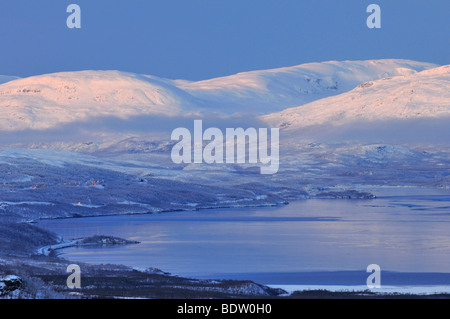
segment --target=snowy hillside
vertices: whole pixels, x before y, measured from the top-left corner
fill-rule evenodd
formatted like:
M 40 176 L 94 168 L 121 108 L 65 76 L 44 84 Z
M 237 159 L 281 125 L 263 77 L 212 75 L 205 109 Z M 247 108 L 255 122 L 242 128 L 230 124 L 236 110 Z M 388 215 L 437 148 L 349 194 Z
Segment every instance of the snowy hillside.
M 205 101 L 205 106 L 210 105 L 226 113 L 243 112 L 250 112 L 271 113 L 317 100 L 323 98 L 340 94 L 350 90 L 362 83 L 387 77 L 401 75 L 410 75 L 420 71 L 436 67 L 436 65 L 406 60 L 397 60 L 388 59 L 384 60 L 354 61 L 311 63 L 277 69 L 240 73 L 235 75 L 198 82 L 180 83 L 179 87 L 193 95 Z
M 182 110 L 189 110 L 192 106 L 189 95 L 166 81 L 157 78 L 116 71 L 81 71 L 79 72 L 68 72 L 29 77 L 6 83 L 0 86 L 0 125 L 3 130 L 38 129 L 46 129 L 64 123 L 80 121 L 99 116 L 110 116 L 123 119 L 144 114 L 151 114 L 171 116 L 179 115 Z
M 163 79 L 151 76 L 115 71 L 86 71 L 49 74 L 14 80 L 0 85 L 0 131 L 12 131 L 28 129 L 49 129 L 67 123 L 80 122 L 99 117 L 110 117 L 124 119 L 146 115 L 177 117 L 208 115 L 224 115 L 256 113 L 267 114 L 345 92 L 364 82 L 397 75 L 408 76 L 436 66 L 431 64 L 404 60 L 376 60 L 372 61 L 357 61 L 313 63 L 273 70 L 248 72 L 226 77 L 197 82 Z
M 263 116 L 263 120 L 268 122 L 272 126 L 285 128 L 289 130 L 320 124 L 340 125 L 355 122 L 397 119 L 436 118 L 450 115 L 450 66 L 448 65 L 412 74 L 366 82 L 360 85 L 351 91 L 337 96 L 320 100 L 304 105 L 288 109 L 278 113 Z
M 0 84 L 1 84 L 11 81 L 18 79 L 20 78 L 14 76 L 10 76 L 0 75 Z
M 417 135 L 424 135 L 424 130 L 417 130 L 410 145 L 386 142 L 377 131 L 373 141 L 354 141 L 353 137 L 336 142 L 327 136 L 321 140 L 316 135 L 308 136 L 292 129 L 292 134 L 282 133 L 280 143 L 280 168 L 276 175 L 261 175 L 259 164 L 175 164 L 171 158 L 172 142 L 169 132 L 121 131 L 119 125 L 112 126 L 112 132 L 85 126 L 87 133 L 76 138 L 74 130 L 46 130 L 67 123 L 81 122 L 104 116 L 130 120 L 133 125 L 137 123 L 133 117 L 142 118 L 146 125 L 154 117 L 165 125 L 169 123 L 161 116 L 170 116 L 178 120 L 191 114 L 209 116 L 219 113 L 230 115 L 238 111 L 243 115 L 260 107 L 261 113 L 279 109 L 286 105 L 319 99 L 315 102 L 263 116 L 272 127 L 301 128 L 314 124 L 337 124 L 365 120 L 450 115 L 450 68 L 400 60 L 353 62 L 328 62 L 274 70 L 249 72 L 223 78 L 197 82 L 164 79 L 115 71 L 88 71 L 52 74 L 16 80 L 0 85 L 0 124 L 5 132 L 1 135 L 0 164 L 0 214 L 7 219 L 25 221 L 39 218 L 70 217 L 191 210 L 218 207 L 241 207 L 275 205 L 294 199 L 322 196 L 338 198 L 370 198 L 371 186 L 401 186 L 449 188 L 449 146 L 430 143 L 417 144 Z M 43 132 L 24 132 L 19 129 L 43 129 Z M 243 121 L 251 121 L 254 117 L 246 116 Z

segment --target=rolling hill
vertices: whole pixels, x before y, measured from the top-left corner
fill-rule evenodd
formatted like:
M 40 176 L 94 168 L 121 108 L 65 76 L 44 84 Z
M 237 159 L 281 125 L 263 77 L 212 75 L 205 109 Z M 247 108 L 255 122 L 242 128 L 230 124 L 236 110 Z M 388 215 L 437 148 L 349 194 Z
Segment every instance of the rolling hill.
M 81 122 L 100 117 L 108 117 L 126 120 L 133 117 L 146 116 L 179 117 L 222 116 L 254 114 L 268 114 L 328 97 L 344 93 L 362 83 L 392 76 L 401 76 L 407 78 L 421 71 L 437 67 L 433 64 L 402 60 L 372 60 L 368 61 L 353 61 L 313 63 L 271 70 L 247 72 L 225 77 L 196 82 L 163 79 L 153 76 L 116 71 L 83 71 L 48 74 L 13 80 L 0 85 L 0 131 L 45 130 L 69 123 Z
M 425 119 L 437 119 L 450 115 L 450 66 L 448 65 L 412 74 L 365 82 L 349 92 L 285 110 L 280 112 L 263 116 L 262 119 L 274 127 L 280 127 L 290 131 L 314 125 L 331 125 L 336 126 L 350 123 L 393 120 Z

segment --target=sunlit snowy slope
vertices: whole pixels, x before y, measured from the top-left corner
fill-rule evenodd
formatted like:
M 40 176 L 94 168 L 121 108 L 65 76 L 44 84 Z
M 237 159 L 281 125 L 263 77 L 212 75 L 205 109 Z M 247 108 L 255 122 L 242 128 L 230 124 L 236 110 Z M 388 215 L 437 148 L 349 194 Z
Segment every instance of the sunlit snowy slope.
M 441 118 L 450 115 L 450 66 L 448 65 L 417 73 L 401 76 L 384 78 L 380 80 L 365 82 L 349 92 L 285 110 L 281 112 L 264 116 L 263 119 L 273 126 L 291 130 L 319 124 L 339 125 L 364 121 L 401 120 L 424 118 Z
M 13 80 L 0 85 L 0 144 L 0 211 L 3 217 L 13 220 L 33 220 L 40 217 L 62 217 L 157 212 L 206 208 L 274 205 L 294 199 L 325 196 L 335 198 L 373 198 L 369 191 L 372 186 L 402 186 L 450 188 L 448 135 L 437 132 L 442 143 L 431 142 L 419 143 L 417 138 L 430 133 L 412 126 L 414 134 L 406 136 L 408 143 L 387 142 L 376 127 L 370 140 L 353 140 L 358 134 L 342 135 L 342 139 L 335 139 L 335 133 L 318 136 L 324 126 L 354 127 L 370 121 L 387 122 L 393 119 L 402 124 L 410 119 L 440 119 L 445 129 L 448 125 L 444 117 L 450 113 L 450 67 L 403 60 L 376 60 L 368 61 L 315 63 L 280 69 L 242 73 L 227 77 L 197 82 L 165 79 L 116 71 L 89 71 L 58 73 Z M 281 128 L 279 170 L 275 175 L 261 175 L 258 164 L 175 164 L 171 159 L 172 146 L 176 143 L 169 138 L 174 124 L 183 119 L 189 124 L 198 116 L 208 123 L 211 118 L 221 123 L 252 126 L 252 121 L 259 117 L 268 126 Z M 119 125 L 110 125 L 106 131 L 91 124 L 94 118 L 114 118 L 131 124 L 123 131 Z M 136 122 L 146 124 L 153 119 L 166 129 L 162 131 L 134 131 Z M 82 123 L 83 135 L 69 128 L 79 127 L 72 123 Z M 406 130 L 394 128 L 398 131 L 387 130 L 384 134 L 390 136 Z M 310 126 L 313 133 L 307 136 L 304 128 Z M 436 131 L 434 124 L 427 126 L 428 131 Z M 177 119 L 172 123 L 164 118 Z
M 297 106 L 323 98 L 340 94 L 350 90 L 365 82 L 398 75 L 409 75 L 437 66 L 432 64 L 405 60 L 391 60 L 354 61 L 311 63 L 290 67 L 268 70 L 246 72 L 226 77 L 197 82 L 185 83 L 180 83 L 179 86 L 191 94 L 205 101 L 205 105 L 209 105 L 226 113 L 243 112 L 252 112 L 270 113 L 283 110 L 288 107 Z
M 163 80 L 157 78 L 116 71 L 80 71 L 42 75 L 16 80 L 0 85 L 0 126 L 2 130 L 43 129 L 51 128 L 60 124 L 86 120 L 90 118 L 101 116 L 110 116 L 124 119 L 142 114 L 152 114 L 172 116 L 179 115 L 182 110 L 190 109 L 191 103 L 188 94 Z
M 432 64 L 403 60 L 375 60 L 371 61 L 356 61 L 313 63 L 278 69 L 242 73 L 226 77 L 197 82 L 192 82 L 181 80 L 168 80 L 151 76 L 115 71 L 84 71 L 49 74 L 13 80 L 0 85 L 0 131 L 15 131 L 29 129 L 46 129 L 73 122 L 81 122 L 98 117 L 109 117 L 123 119 L 145 115 L 176 117 L 184 117 L 217 115 L 222 116 L 253 113 L 260 114 L 268 114 L 346 92 L 365 82 L 393 76 L 404 76 L 406 81 L 417 72 L 436 67 Z M 385 82 L 387 86 L 392 82 Z
M 18 79 L 20 78 L 14 76 L 10 76 L 0 75 L 0 84 L 1 84 L 11 81 Z

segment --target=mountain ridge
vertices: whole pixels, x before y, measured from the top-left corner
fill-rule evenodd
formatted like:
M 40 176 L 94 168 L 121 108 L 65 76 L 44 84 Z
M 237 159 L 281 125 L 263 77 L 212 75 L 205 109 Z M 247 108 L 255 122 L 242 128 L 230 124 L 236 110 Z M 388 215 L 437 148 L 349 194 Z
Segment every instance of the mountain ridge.
M 267 115 L 261 117 L 263 121 L 277 127 L 281 127 L 288 130 L 292 130 L 310 126 L 327 124 L 334 125 L 341 125 L 353 122 L 401 119 L 430 118 L 437 118 L 450 115 L 450 65 L 447 65 L 409 75 L 386 78 L 363 83 L 351 91 L 335 96 L 315 101 L 311 103 L 284 110 L 280 112 Z
M 331 96 L 341 94 L 364 82 L 392 76 L 409 75 L 437 67 L 433 64 L 404 60 L 378 60 L 311 63 L 292 67 L 241 73 L 225 77 L 195 82 L 180 80 L 172 80 L 120 71 L 83 71 L 54 73 L 13 80 L 0 85 L 0 131 L 43 130 L 64 124 L 83 121 L 96 117 L 111 117 L 123 119 L 145 115 L 183 118 L 197 116 L 229 116 L 237 114 L 269 114 Z

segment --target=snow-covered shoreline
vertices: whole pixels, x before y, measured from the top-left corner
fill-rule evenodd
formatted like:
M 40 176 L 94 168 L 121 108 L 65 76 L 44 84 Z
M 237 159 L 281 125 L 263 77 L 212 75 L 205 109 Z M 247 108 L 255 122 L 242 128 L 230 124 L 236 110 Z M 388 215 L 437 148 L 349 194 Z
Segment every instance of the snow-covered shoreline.
M 368 292 L 382 295 L 391 294 L 429 295 L 438 294 L 450 294 L 450 285 L 432 285 L 402 286 L 392 286 L 388 285 L 375 289 L 370 289 L 366 286 L 362 285 L 357 286 L 347 285 L 286 285 L 268 284 L 269 287 L 282 289 L 288 292 L 289 295 L 296 291 L 317 291 L 324 290 L 332 292 L 340 292 L 361 293 Z
M 93 237 L 81 238 L 68 241 L 64 241 L 58 244 L 44 246 L 36 250 L 37 254 L 48 256 L 55 252 L 56 250 L 60 250 L 66 248 L 78 246 L 96 246 L 103 245 L 101 246 L 122 245 L 135 244 L 139 243 L 135 241 L 131 241 L 115 237 L 107 236 L 91 236 Z

